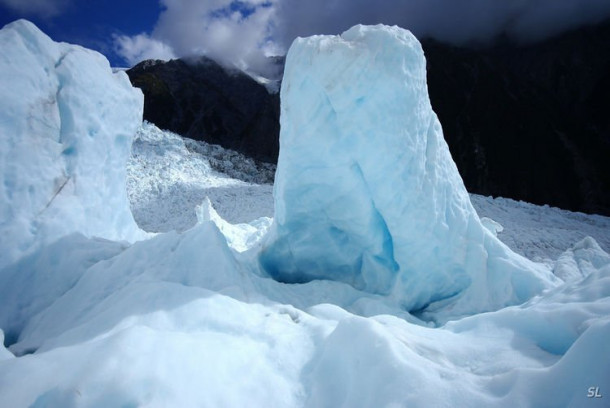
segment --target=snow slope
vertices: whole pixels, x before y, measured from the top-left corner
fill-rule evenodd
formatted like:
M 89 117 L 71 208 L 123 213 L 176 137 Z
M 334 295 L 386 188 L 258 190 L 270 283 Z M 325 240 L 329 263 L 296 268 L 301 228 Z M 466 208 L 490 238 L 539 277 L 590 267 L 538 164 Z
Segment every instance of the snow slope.
M 610 251 L 610 218 L 598 215 L 590 215 L 547 206 L 540 206 L 528 203 L 500 197 L 494 198 L 471 194 L 471 201 L 480 216 L 490 218 L 503 226 L 503 230 L 497 236 L 514 251 L 535 261 L 551 265 L 562 252 L 587 236 L 593 237 L 606 252 Z
M 150 236 L 133 244 L 84 236 L 78 232 L 47 243 L 0 270 L 0 338 L 6 333 L 4 345 L 0 344 L 0 407 L 79 407 L 138 406 L 367 407 L 394 406 L 425 407 L 558 407 L 606 407 L 610 383 L 610 257 L 590 237 L 577 243 L 571 240 L 591 231 L 600 242 L 608 242 L 608 218 L 583 215 L 501 199 L 473 197 L 474 204 L 505 227 L 497 236 L 509 237 L 518 248 L 526 249 L 536 236 L 520 234 L 537 228 L 540 238 L 555 237 L 536 247 L 535 254 L 547 260 L 566 249 L 553 267 L 566 282 L 519 305 L 466 317 L 437 327 L 407 313 L 392 297 L 368 293 L 336 280 L 316 280 L 299 284 L 285 284 L 270 278 L 259 266 L 260 238 L 269 224 L 252 218 L 270 212 L 269 187 L 247 184 L 212 171 L 208 159 L 185 148 L 182 139 L 144 124 L 136 139 L 128 173 L 129 197 L 143 224 L 177 230 Z M 216 214 L 212 200 L 199 199 L 206 188 L 226 189 L 240 204 L 234 207 L 221 200 L 215 202 L 218 210 L 250 223 L 233 225 Z M 174 194 L 192 198 L 179 203 L 185 214 L 164 221 L 175 209 L 156 201 L 155 193 L 171 187 Z M 592 386 L 603 398 L 587 398 Z
M 240 179 L 269 180 L 269 170 L 256 164 L 251 160 L 244 160 L 243 156 L 206 143 L 188 140 L 190 148 L 186 148 L 185 139 L 169 132 L 163 132 L 148 122 L 144 122 L 136 134 L 132 148 L 132 154 L 127 166 L 127 189 L 134 218 L 144 230 L 151 232 L 183 231 L 193 226 L 197 220 L 195 207 L 208 197 L 224 219 L 233 223 L 244 223 L 263 216 L 271 216 L 273 212 L 271 195 L 272 187 L 245 182 Z M 211 160 L 215 167 L 240 178 L 232 178 L 213 169 Z M 208 153 L 217 152 L 204 157 L 200 152 Z M 231 163 L 241 163 L 239 167 Z

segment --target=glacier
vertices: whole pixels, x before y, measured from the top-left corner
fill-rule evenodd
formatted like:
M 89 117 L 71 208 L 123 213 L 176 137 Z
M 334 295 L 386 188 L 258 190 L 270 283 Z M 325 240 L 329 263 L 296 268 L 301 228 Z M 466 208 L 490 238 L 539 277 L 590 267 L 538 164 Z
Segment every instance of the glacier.
M 488 275 L 463 270 L 474 283 L 437 310 L 411 314 L 404 306 L 415 301 L 404 297 L 405 286 L 382 274 L 378 285 L 359 277 L 346 278 L 330 270 L 323 276 L 273 278 L 263 260 L 274 261 L 283 244 L 280 223 L 259 215 L 269 214 L 270 186 L 244 183 L 214 172 L 206 158 L 187 149 L 182 138 L 133 119 L 142 107 L 141 97 L 119 76 L 108 74 L 108 63 L 98 54 L 65 44 L 54 43 L 31 24 L 21 21 L 1 29 L 0 81 L 8 82 L 4 73 L 23 77 L 54 81 L 55 50 L 74 50 L 74 59 L 65 75 L 75 81 L 85 68 L 97 76 L 70 88 L 75 98 L 66 99 L 66 111 L 79 113 L 78 129 L 100 125 L 99 154 L 92 154 L 88 132 L 71 133 L 76 148 L 65 158 L 56 154 L 62 150 L 56 126 L 37 127 L 47 107 L 33 99 L 45 87 L 31 86 L 17 96 L 6 92 L 15 88 L 1 87 L 3 160 L 0 166 L 5 181 L 20 174 L 23 185 L 3 183 L 2 209 L 20 216 L 3 218 L 2 232 L 9 234 L 0 243 L 0 406 L 15 407 L 199 406 L 364 407 L 394 406 L 605 407 L 610 383 L 610 254 L 610 219 L 513 202 L 473 196 L 473 204 L 490 219 L 484 221 L 500 238 L 539 263 L 512 254 L 479 220 L 450 163 L 443 162 L 451 182 L 421 183 L 457 190 L 434 193 L 437 201 L 467 214 L 467 241 L 450 242 L 442 233 L 436 238 L 419 224 L 423 237 L 434 240 L 420 245 L 451 244 L 441 263 L 454 256 L 457 248 L 472 245 L 512 264 L 495 272 L 508 273 L 509 282 L 488 282 L 492 287 L 507 290 L 495 304 L 486 297 L 490 286 L 477 280 Z M 45 200 L 33 193 L 53 191 L 53 176 L 71 170 L 78 180 L 60 190 L 41 222 L 29 199 Z M 391 49 L 386 36 L 399 35 L 417 49 L 416 39 L 396 27 L 355 27 L 351 35 L 370 37 L 381 51 Z M 286 203 L 284 215 L 289 215 L 296 196 L 278 194 L 290 189 L 285 167 L 276 184 L 276 203 Z M 359 209 L 366 215 L 373 193 L 345 206 L 345 221 Z M 118 226 L 114 215 L 129 214 L 130 205 L 144 230 L 161 228 L 167 232 L 145 233 L 128 217 Z M 523 303 L 499 308 L 517 289 L 526 291 Z M 346 40 L 336 37 L 317 37 L 299 42 L 327 42 L 331 47 Z M 185 196 L 184 202 L 163 205 L 157 195 Z M 88 180 L 87 170 L 98 172 L 100 184 L 78 185 L 80 179 Z M 445 156 L 441 132 L 433 132 L 439 159 Z M 281 146 L 291 152 L 293 142 L 301 149 L 312 141 L 296 138 Z M 314 155 L 309 159 L 342 157 L 345 150 Z M 398 281 L 404 260 L 394 251 Z M 349 172 L 340 174 L 360 193 Z M 603 398 L 587 398 L 592 386 Z M 304 241 L 303 249 L 315 250 L 314 243 Z M 477 307 L 499 309 L 476 314 Z M 39 73 L 40 66 L 49 68 L 48 77 Z M 378 186 L 392 194 L 391 184 Z M 397 235 L 416 237 L 411 230 Z M 307 179 L 309 170 L 297 163 Z M 84 210 L 92 225 L 82 221 Z M 432 258 L 424 260 L 435 271 Z M 343 117 L 348 124 L 359 119 Z M 371 239 L 384 240 L 376 232 Z
M 392 296 L 406 310 L 440 320 L 440 309 L 444 309 L 445 318 L 498 309 L 507 305 L 521 303 L 556 284 L 558 280 L 542 268 L 515 254 L 484 227 L 472 205 L 443 137 L 441 126 L 431 107 L 427 91 L 425 61 L 421 45 L 411 33 L 398 27 L 356 26 L 338 36 L 316 36 L 296 40 L 288 52 L 281 95 L 281 113 L 280 152 L 274 189 L 275 204 L 274 223 L 261 255 L 261 264 L 274 278 L 286 282 L 302 282 L 317 279 L 340 280 L 366 292 Z
M 219 146 L 211 145 L 200 141 L 186 140 L 175 134 L 161 130 L 152 124 L 145 121 L 136 133 L 132 146 L 132 153 L 127 163 L 127 191 L 131 206 L 131 210 L 139 226 L 150 232 L 167 232 L 175 229 L 183 231 L 193 226 L 197 220 L 195 209 L 207 196 L 220 211 L 223 219 L 233 223 L 246 223 L 263 216 L 270 217 L 273 213 L 273 202 L 269 198 L 272 188 L 242 181 L 251 179 L 252 175 L 258 175 L 258 168 L 254 162 L 233 151 L 227 151 Z M 240 196 L 242 200 L 235 200 L 236 195 Z M 267 169 L 263 168 L 262 174 L 267 173 Z M 223 169 L 222 173 L 216 170 L 218 168 Z
M 132 139 L 142 120 L 143 96 L 140 90 L 132 88 L 124 71 L 113 74 L 108 62 L 101 54 L 78 46 L 54 42 L 30 22 L 20 20 L 5 27 L 0 33 L 2 52 L 0 59 L 0 87 L 4 96 L 0 102 L 0 133 L 4 141 L 0 146 L 0 229 L 0 268 L 63 236 L 74 232 L 108 239 L 134 241 L 145 236 L 134 221 L 125 189 L 126 175 L 125 162 L 129 158 Z

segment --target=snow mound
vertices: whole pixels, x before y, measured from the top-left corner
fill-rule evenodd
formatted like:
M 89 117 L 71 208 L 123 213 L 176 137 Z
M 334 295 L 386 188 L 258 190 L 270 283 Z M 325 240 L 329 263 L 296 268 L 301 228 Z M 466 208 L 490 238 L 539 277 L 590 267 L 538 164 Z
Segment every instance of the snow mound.
M 610 255 L 601 249 L 598 243 L 592 237 L 587 237 L 572 246 L 562 254 L 556 262 L 553 271 L 555 275 L 566 281 L 577 281 L 589 275 L 589 274 L 610 264 Z
M 301 285 L 289 285 L 258 276 L 230 250 L 215 224 L 204 221 L 182 234 L 171 232 L 138 242 L 114 257 L 91 262 L 84 255 L 73 260 L 83 272 L 75 285 L 28 321 L 17 342 L 7 350 L 0 347 L 0 406 L 262 406 L 316 407 L 321 406 L 499 406 L 604 406 L 604 399 L 587 400 L 587 389 L 599 386 L 603 395 L 610 378 L 608 367 L 610 324 L 610 267 L 595 269 L 585 278 L 548 291 L 522 305 L 468 317 L 437 328 L 414 324 L 415 319 L 404 319 L 397 309 L 383 308 L 384 297 L 368 295 L 340 282 L 314 281 Z M 357 311 L 360 301 L 367 300 L 370 312 Z M 33 261 L 32 269 L 43 272 L 44 264 Z
M 1 55 L 0 60 L 0 134 L 3 140 L 0 146 L 0 246 L 3 251 L 0 261 L 0 268 L 17 260 L 20 256 L 70 233 L 79 232 L 89 237 L 95 236 L 116 240 L 135 240 L 143 236 L 131 214 L 125 188 L 125 164 L 129 157 L 132 138 L 141 122 L 143 103 L 142 93 L 131 85 L 124 71 L 113 74 L 108 62 L 101 54 L 77 46 L 54 42 L 31 23 L 21 20 L 4 27 L 0 32 Z
M 554 279 L 548 271 L 513 253 L 483 226 L 471 204 L 466 190 L 444 140 L 440 124 L 431 107 L 427 91 L 425 59 L 420 44 L 411 33 L 399 27 L 356 26 L 338 36 L 317 36 L 297 39 L 288 52 L 281 97 L 281 147 L 274 189 L 275 203 L 275 220 L 261 257 L 261 264 L 274 278 L 286 282 L 302 282 L 318 279 L 339 280 L 369 292 L 393 296 L 409 311 L 431 311 L 443 307 L 454 315 L 475 313 L 523 302 L 553 284 Z
M 244 252 L 256 246 L 266 234 L 273 219 L 266 217 L 261 217 L 248 223 L 242 223 L 232 224 L 223 219 L 216 211 L 208 197 L 206 197 L 200 205 L 196 207 L 197 222 L 201 223 L 209 221 L 213 222 L 220 231 L 225 237 L 229 246 L 238 252 Z
M 125 245 L 117 242 L 95 238 L 88 239 L 79 233 L 74 233 L 61 238 L 54 242 L 22 258 L 18 261 L 4 269 L 0 278 L 0 298 L 2 302 L 0 309 L 0 328 L 4 329 L 7 344 L 13 344 L 17 339 L 19 334 L 32 318 L 55 302 L 59 298 L 74 287 L 88 268 L 96 263 L 113 257 L 125 249 Z
M 2 330 L 0 330 L 0 361 L 9 359 L 14 358 L 14 355 L 4 347 L 4 342 L 5 338 L 4 334 Z

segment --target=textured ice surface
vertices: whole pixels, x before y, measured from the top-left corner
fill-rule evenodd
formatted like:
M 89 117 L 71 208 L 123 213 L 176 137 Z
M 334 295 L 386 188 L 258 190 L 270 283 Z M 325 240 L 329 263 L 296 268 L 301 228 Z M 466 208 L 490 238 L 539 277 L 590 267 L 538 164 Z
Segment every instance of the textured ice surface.
M 159 234 L 132 244 L 69 234 L 32 252 L 0 273 L 0 340 L 7 333 L 4 345 L 0 344 L 0 407 L 218 407 L 379 407 L 394 406 L 425 407 L 606 407 L 610 382 L 610 257 L 591 238 L 581 239 L 583 234 L 591 234 L 607 247 L 609 218 L 575 214 L 522 203 L 476 197 L 480 209 L 506 228 L 498 235 L 525 253 L 533 243 L 536 254 L 554 259 L 564 250 L 554 270 L 567 281 L 520 305 L 466 317 L 438 327 L 423 322 L 403 311 L 392 297 L 363 292 L 341 281 L 317 280 L 295 285 L 274 281 L 259 270 L 257 246 L 239 254 L 228 245 L 248 247 L 268 226 L 266 222 L 232 225 L 218 216 L 227 213 L 247 219 L 255 210 L 226 201 L 206 200 L 196 212 L 200 222 L 186 231 Z M 172 134 L 139 146 L 137 165 L 144 173 L 132 175 L 144 192 L 149 185 L 165 186 L 193 176 L 201 160 L 181 148 Z M 202 183 L 175 183 L 175 194 L 190 196 L 194 190 L 219 182 L 220 175 L 208 174 Z M 251 200 L 246 190 L 234 190 L 235 200 L 266 206 L 263 201 Z M 603 398 L 587 398 L 589 387 L 597 387 Z M 155 198 L 151 191 L 132 196 L 137 199 Z M 166 216 L 162 211 L 149 213 L 150 218 Z M 261 194 L 270 194 L 266 185 Z
M 503 231 L 499 232 L 498 237 L 514 251 L 534 261 L 552 265 L 559 256 L 569 247 L 588 236 L 592 236 L 604 251 L 610 251 L 610 217 L 568 211 L 553 207 L 536 205 L 529 203 L 500 197 L 494 198 L 471 194 L 471 202 L 480 216 L 489 217 L 503 226 Z
M 261 257 L 262 266 L 275 278 L 287 282 L 302 282 L 314 279 L 330 279 L 345 282 L 365 291 L 395 297 L 408 310 L 434 310 L 444 306 L 448 314 L 465 314 L 495 309 L 524 301 L 552 284 L 553 280 L 542 268 L 513 253 L 482 225 L 472 205 L 443 137 L 441 126 L 431 107 L 427 91 L 425 61 L 420 44 L 412 34 L 398 27 L 374 26 L 356 26 L 339 36 L 315 36 L 295 41 L 288 53 L 281 95 L 281 146 L 275 185 L 275 222 Z
M 7 344 L 11 344 L 16 341 L 18 335 L 33 317 L 51 305 L 73 287 L 89 267 L 103 260 L 111 258 L 125 249 L 125 245 L 118 242 L 94 238 L 86 238 L 80 234 L 75 233 L 63 237 L 49 245 L 45 246 L 31 254 L 25 256 L 15 263 L 5 268 L 0 276 L 0 298 L 2 302 L 0 309 L 0 328 L 4 330 Z
M 239 223 L 233 224 L 225 220 L 219 215 L 208 197 L 206 197 L 200 205 L 196 207 L 197 223 L 202 223 L 208 221 L 212 221 L 221 232 L 226 239 L 229 246 L 239 252 L 243 252 L 255 247 L 258 242 L 265 236 L 273 219 L 266 217 L 261 217 L 253 220 L 248 223 Z
M 165 233 L 135 244 L 112 258 L 89 264 L 86 257 L 74 259 L 83 273 L 73 287 L 29 320 L 19 339 L 10 349 L 17 357 L 0 347 L 0 406 L 254 406 L 317 407 L 321 406 L 370 407 L 389 406 L 444 407 L 467 406 L 581 406 L 604 407 L 604 400 L 586 400 L 587 388 L 599 384 L 603 392 L 610 380 L 608 364 L 610 327 L 610 267 L 592 268 L 586 278 L 563 285 L 520 305 L 465 318 L 437 328 L 415 324 L 391 306 L 384 306 L 385 298 L 360 292 L 341 282 L 315 281 L 300 285 L 284 284 L 257 276 L 247 261 L 234 255 L 213 223 L 204 222 L 183 233 Z M 34 273 L 44 273 L 42 263 L 32 263 Z M 12 287 L 27 292 L 26 281 Z
M 127 190 L 131 207 L 135 220 L 142 229 L 151 232 L 183 231 L 195 225 L 197 221 L 195 208 L 207 197 L 219 211 L 224 220 L 234 223 L 246 223 L 263 216 L 271 217 L 273 213 L 272 185 L 255 185 L 244 180 L 267 178 L 270 170 L 264 168 L 262 174 L 251 159 L 240 164 L 241 155 L 221 148 L 190 140 L 187 148 L 185 139 L 176 134 L 158 129 L 154 124 L 144 122 L 136 134 L 132 148 L 132 155 L 127 165 Z M 215 170 L 211 164 L 213 160 L 216 168 L 231 168 L 232 177 Z M 211 152 L 213 157 L 205 155 Z
M 130 154 L 131 141 L 142 119 L 143 96 L 140 91 L 133 88 L 124 72 L 113 74 L 106 59 L 101 54 L 77 46 L 54 42 L 29 22 L 22 20 L 5 26 L 0 32 L 0 87 L 3 96 L 0 100 L 0 178 L 0 245 L 2 249 L 0 268 L 15 261 L 21 254 L 73 232 L 117 240 L 133 240 L 142 235 L 131 214 L 125 188 L 125 164 Z
M 5 337 L 3 332 L 0 328 L 0 361 L 9 359 L 14 358 L 13 354 L 6 349 L 4 345 Z
M 578 281 L 589 275 L 594 271 L 602 268 L 610 264 L 610 255 L 602 250 L 597 242 L 592 237 L 587 237 L 576 243 L 562 254 L 556 262 L 554 266 L 553 273 L 566 282 L 573 281 Z

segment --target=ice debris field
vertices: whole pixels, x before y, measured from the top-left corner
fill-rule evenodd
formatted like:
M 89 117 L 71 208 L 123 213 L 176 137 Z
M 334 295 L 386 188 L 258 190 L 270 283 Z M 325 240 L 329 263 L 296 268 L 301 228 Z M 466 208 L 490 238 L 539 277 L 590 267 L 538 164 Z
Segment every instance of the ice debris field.
M 17 21 L 0 30 L 0 137 L 0 338 L 0 407 L 222 406 L 241 407 L 605 407 L 610 398 L 610 218 L 467 194 L 426 93 L 425 58 L 416 37 L 398 27 L 356 26 L 341 35 L 297 39 L 289 50 L 281 94 L 281 148 L 274 186 L 258 183 L 270 169 L 213 146 L 192 143 L 141 121 L 143 99 L 122 71 L 113 73 L 107 61 L 96 52 L 53 41 L 27 21 Z

